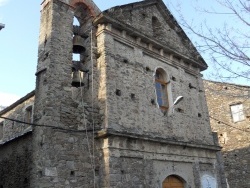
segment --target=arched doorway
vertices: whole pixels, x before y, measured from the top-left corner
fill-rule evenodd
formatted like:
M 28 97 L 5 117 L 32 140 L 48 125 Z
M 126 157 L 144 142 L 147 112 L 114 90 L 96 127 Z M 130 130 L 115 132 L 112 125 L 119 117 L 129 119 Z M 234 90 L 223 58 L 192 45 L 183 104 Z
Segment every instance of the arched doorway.
M 177 177 L 179 176 L 172 175 L 170 176 L 169 176 L 164 180 L 162 184 L 162 188 L 184 188 L 184 183 L 181 178 Z

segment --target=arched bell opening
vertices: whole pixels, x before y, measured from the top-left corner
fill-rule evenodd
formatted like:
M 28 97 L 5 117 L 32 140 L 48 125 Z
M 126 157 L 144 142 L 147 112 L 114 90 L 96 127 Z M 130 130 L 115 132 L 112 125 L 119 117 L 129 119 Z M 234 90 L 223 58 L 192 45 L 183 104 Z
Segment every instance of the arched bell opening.
M 77 17 L 74 16 L 73 23 L 73 53 L 76 54 L 83 54 L 86 50 L 86 49 L 84 45 L 84 38 L 82 37 L 81 30 L 81 25 Z
M 72 56 L 72 60 L 75 61 L 80 61 L 81 59 L 81 53 L 77 52 L 76 54 L 76 51 L 81 51 L 76 49 L 78 46 L 79 45 L 75 44 L 75 36 L 77 36 L 80 30 L 80 23 L 77 17 L 74 16 L 73 21 L 73 40 L 72 38 L 73 42 Z M 82 45 L 84 48 L 83 44 L 82 42 Z M 80 42 L 79 44 L 81 44 Z
M 74 5 L 75 8 L 73 22 L 73 29 L 72 44 L 73 42 L 72 51 L 72 84 L 71 82 L 72 87 L 80 87 L 84 86 L 84 82 L 88 81 L 89 83 L 89 75 L 87 78 L 85 73 L 89 71 L 84 68 L 85 66 L 86 60 L 88 57 L 88 50 L 85 50 L 89 47 L 88 40 L 88 28 L 87 28 L 89 22 L 89 18 L 91 17 L 90 11 L 89 11 L 87 6 L 83 3 L 78 3 Z
M 72 61 L 72 80 L 71 85 L 76 88 L 81 87 L 85 85 L 84 81 L 87 81 L 87 87 L 89 87 L 89 70 L 84 69 L 83 64 L 79 61 Z M 87 75 L 86 79 L 84 79 L 86 75 Z
M 80 87 L 84 86 L 83 77 L 84 76 L 82 71 L 78 70 L 73 70 L 72 73 L 72 82 L 71 84 L 72 86 L 77 88 Z

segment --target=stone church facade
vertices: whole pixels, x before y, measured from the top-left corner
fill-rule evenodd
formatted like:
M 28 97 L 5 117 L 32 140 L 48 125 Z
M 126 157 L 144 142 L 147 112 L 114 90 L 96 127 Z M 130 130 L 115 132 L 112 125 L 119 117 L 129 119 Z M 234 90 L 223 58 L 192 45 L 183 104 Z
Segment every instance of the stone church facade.
M 203 83 L 200 72 L 206 69 L 207 65 L 193 46 L 191 42 L 161 0 L 147 0 L 112 8 L 102 12 L 98 8 L 91 0 L 45 0 L 42 4 L 37 68 L 35 93 L 26 96 L 8 108 L 0 112 L 1 117 L 0 168 L 0 187 L 62 187 L 143 188 L 168 188 L 174 186 L 178 188 L 198 188 L 202 187 L 225 188 L 226 184 L 219 144 L 216 135 L 212 132 L 209 122 L 209 116 L 205 98 Z M 26 173 L 20 174 L 17 169 L 21 169 Z M 22 128 L 16 128 L 17 123 L 21 124 Z M 6 168 L 16 169 L 9 172 Z

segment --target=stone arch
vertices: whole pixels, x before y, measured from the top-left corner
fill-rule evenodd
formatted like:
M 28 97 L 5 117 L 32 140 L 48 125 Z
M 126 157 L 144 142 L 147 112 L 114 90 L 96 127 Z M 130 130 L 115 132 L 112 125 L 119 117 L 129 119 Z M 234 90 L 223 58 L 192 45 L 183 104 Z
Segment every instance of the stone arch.
M 70 3 L 71 6 L 75 8 L 80 4 L 84 4 L 87 8 L 89 11 L 91 16 L 96 17 L 97 15 L 101 13 L 101 12 L 98 7 L 94 4 L 92 0 L 71 0 Z

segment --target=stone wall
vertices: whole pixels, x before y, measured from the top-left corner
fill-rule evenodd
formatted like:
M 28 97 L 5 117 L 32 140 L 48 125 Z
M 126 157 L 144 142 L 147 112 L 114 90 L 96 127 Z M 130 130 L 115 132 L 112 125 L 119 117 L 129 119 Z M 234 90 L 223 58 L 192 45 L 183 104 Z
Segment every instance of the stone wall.
M 32 154 L 31 147 L 31 143 L 32 137 L 31 133 L 27 133 L 27 134 L 19 137 L 14 140 L 10 141 L 9 142 L 4 144 L 0 144 L 0 187 L 5 188 L 5 187 L 12 188 L 23 187 L 27 188 L 30 187 L 31 167 L 32 160 L 31 159 Z
M 71 84 L 72 82 L 72 73 L 73 29 L 73 19 L 75 15 L 84 27 L 80 29 L 86 31 L 88 35 L 91 27 L 92 11 L 88 6 L 93 1 L 88 1 L 84 4 L 85 1 L 66 1 L 52 0 L 42 2 L 40 35 L 39 40 L 39 56 L 36 77 L 37 75 L 36 86 L 36 95 L 34 113 L 34 123 L 45 126 L 34 127 L 32 145 L 33 143 L 33 163 L 32 168 L 31 187 L 92 187 L 95 182 L 94 172 L 95 173 L 94 160 L 98 165 L 98 154 L 95 158 L 95 148 L 93 148 L 93 131 L 99 129 L 99 111 L 91 103 L 92 97 L 87 98 L 84 89 L 92 91 L 90 86 L 88 89 L 87 80 L 84 88 L 73 88 Z M 85 40 L 84 45 L 86 49 L 85 57 L 80 60 L 84 60 L 85 64 L 90 61 L 90 43 L 91 35 Z M 82 11 L 77 11 L 79 7 L 83 9 Z M 86 74 L 84 79 L 88 80 Z M 87 68 L 84 64 L 84 68 Z
M 179 176 L 186 187 L 200 187 L 205 182 L 204 177 L 209 177 L 212 182 L 223 188 L 225 184 L 218 154 L 220 150 L 210 128 L 208 114 L 200 72 L 207 67 L 203 60 L 195 61 L 187 56 L 189 52 L 176 49 L 184 49 L 182 41 L 171 23 L 163 27 L 163 36 L 171 28 L 167 38 L 172 37 L 173 41 L 167 41 L 176 46 L 170 49 L 167 42 L 160 43 L 154 39 L 157 24 L 166 22 L 160 1 L 144 1 L 135 5 L 143 5 L 143 9 L 151 19 L 144 19 L 153 26 L 141 32 L 137 32 L 142 24 L 140 19 L 133 19 L 129 27 L 118 19 L 103 17 L 106 13 L 98 15 L 99 11 L 90 0 L 47 0 L 42 3 L 37 73 L 34 108 L 32 136 L 30 141 L 32 149 L 31 162 L 30 179 L 23 181 L 29 183 L 29 187 L 101 187 L 105 188 L 130 187 L 162 187 L 162 183 L 167 176 L 172 175 Z M 81 88 L 73 88 L 71 84 L 72 80 L 72 65 L 73 37 L 74 33 L 73 20 L 74 16 L 79 18 L 82 28 L 90 36 L 84 41 L 85 53 L 80 55 L 82 67 L 89 70 L 89 74 L 84 77 L 85 86 Z M 154 83 L 155 70 L 160 67 L 165 70 L 169 81 L 168 92 L 170 108 L 165 111 L 160 110 L 157 101 Z M 183 96 L 183 100 L 172 110 L 173 101 L 179 96 Z M 142 14 L 138 12 L 139 8 L 130 13 L 136 18 Z M 94 16 L 98 17 L 94 24 L 92 28 Z M 157 3 L 157 7 L 153 5 L 147 2 Z M 151 17 L 157 22 L 152 23 Z
M 33 146 L 34 147 L 33 160 L 36 166 L 34 168 L 32 172 L 32 176 L 31 187 L 81 187 L 88 188 L 93 186 L 95 182 L 94 174 L 96 170 L 94 166 L 98 164 L 98 159 L 99 155 L 97 154 L 96 159 L 93 154 L 98 152 L 93 150 L 93 140 L 92 133 L 85 133 L 85 131 L 81 131 L 77 132 L 75 131 L 51 129 L 44 130 L 39 130 L 35 130 L 33 134 L 40 135 L 34 139 L 35 143 Z
M 250 102 L 249 95 L 250 87 L 224 83 L 214 82 L 208 81 L 204 81 L 205 88 L 210 117 L 211 124 L 213 131 L 217 132 L 219 142 L 222 147 L 222 151 L 225 167 L 225 171 L 228 182 L 230 187 L 239 187 L 246 188 L 250 186 L 250 170 L 249 166 L 250 162 L 250 135 L 249 112 Z M 243 110 L 244 118 L 242 121 L 236 122 L 233 121 L 232 114 L 230 106 L 236 104 L 243 104 Z
M 222 178 L 218 170 L 218 164 L 216 156 L 214 155 L 214 151 L 207 148 L 198 148 L 190 146 L 182 147 L 184 146 L 175 142 L 170 143 L 163 140 L 146 140 L 142 138 L 130 137 L 123 135 L 123 137 L 119 136 L 111 136 L 103 140 L 102 149 L 104 161 L 101 166 L 100 171 L 100 178 L 101 186 L 106 188 L 110 187 L 115 188 L 131 187 L 135 188 L 139 187 L 148 188 L 155 187 L 159 188 L 162 187 L 162 183 L 167 176 L 174 174 L 182 178 L 185 183 L 185 187 L 194 187 L 201 188 L 201 178 L 204 174 L 208 174 L 217 179 L 217 183 L 218 187 L 227 187 L 221 181 Z
M 32 158 L 32 146 L 31 142 L 32 138 L 32 129 L 30 124 L 26 124 L 22 122 L 33 123 L 33 114 L 34 94 L 34 90 L 28 94 L 11 105 L 0 112 L 0 116 L 5 118 L 0 118 L 1 127 L 0 150 L 0 187 L 7 187 L 11 188 L 22 187 L 30 187 L 30 183 Z M 8 118 L 10 119 L 3 119 Z
M 149 37 L 148 30 L 141 30 L 141 34 L 128 29 L 130 26 L 134 27 L 142 25 L 139 18 L 130 23 L 123 24 L 104 15 L 96 19 L 94 24 L 98 27 L 96 35 L 98 52 L 97 65 L 97 72 L 100 79 L 98 95 L 100 111 L 103 115 L 102 130 L 98 133 L 102 145 L 103 161 L 101 165 L 100 178 L 102 187 L 156 187 L 161 187 L 164 180 L 168 175 L 176 175 L 182 177 L 186 187 L 199 187 L 208 181 L 204 178 L 209 177 L 220 187 L 227 187 L 223 174 L 223 167 L 219 158 L 219 149 L 218 144 L 212 133 L 210 126 L 203 85 L 200 73 L 200 69 L 203 65 L 198 66 L 191 63 L 184 54 L 178 56 L 176 51 L 168 51 L 151 37 Z M 171 109 L 166 113 L 162 112 L 157 104 L 154 73 L 159 66 L 165 70 L 170 81 L 169 98 L 171 106 L 178 96 L 183 96 L 183 100 L 175 108 L 174 114 Z M 162 14 L 154 7 L 144 6 L 142 10 L 152 17 L 151 8 L 155 10 L 152 14 L 162 20 Z M 136 10 L 131 10 L 130 15 L 137 15 L 136 11 L 140 9 L 135 4 Z M 169 38 L 176 37 L 168 32 Z M 115 10 L 112 15 L 120 15 Z M 120 11 L 127 10 L 125 5 Z M 183 45 L 179 41 L 177 45 Z
M 209 144 L 214 144 L 209 124 L 208 113 L 201 79 L 198 70 L 193 67 L 178 67 L 182 60 L 171 59 L 171 55 L 154 52 L 152 49 L 143 47 L 143 43 L 131 40 L 131 36 L 129 34 L 122 36 L 122 30 L 118 36 L 116 26 L 111 26 L 99 25 L 97 40 L 98 51 L 101 55 L 97 61 L 97 67 L 101 78 L 100 83 L 99 95 L 101 112 L 105 113 L 105 119 L 103 127 L 115 129 L 121 131 L 126 131 L 144 135 L 150 134 L 151 135 L 190 142 Z M 155 82 L 154 78 L 155 70 L 161 66 L 167 73 L 169 78 L 171 78 L 169 96 L 170 106 L 179 95 L 185 97 L 176 107 L 174 114 L 170 109 L 167 115 L 162 113 L 156 103 Z M 115 92 L 120 91 L 120 96 Z
M 119 6 L 109 9 L 105 11 L 112 17 L 120 22 L 121 22 L 133 27 L 135 30 L 142 31 L 143 34 L 150 38 L 153 38 L 166 46 L 171 49 L 192 59 L 198 60 L 199 55 L 189 39 L 177 22 L 171 13 L 166 7 L 163 2 L 155 0 L 156 1 L 139 2 L 136 4 L 131 3 L 127 5 Z M 142 23 L 144 24 L 137 24 Z
M 21 135 L 26 132 L 30 131 L 32 126 L 21 122 L 32 123 L 33 121 L 33 111 L 34 99 L 35 99 L 34 95 L 34 91 L 32 91 L 32 92 L 28 94 L 0 112 L 0 116 L 12 119 L 14 120 L 11 120 L 0 118 L 0 122 L 2 126 L 2 138 L 0 138 L 0 143 L 5 143 L 5 142 L 13 139 Z

